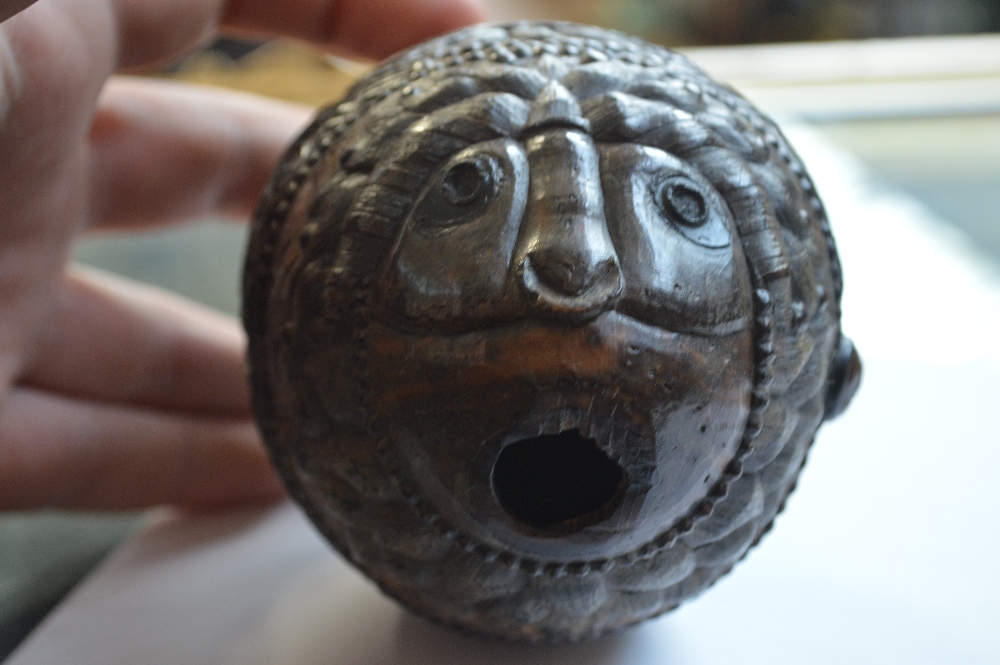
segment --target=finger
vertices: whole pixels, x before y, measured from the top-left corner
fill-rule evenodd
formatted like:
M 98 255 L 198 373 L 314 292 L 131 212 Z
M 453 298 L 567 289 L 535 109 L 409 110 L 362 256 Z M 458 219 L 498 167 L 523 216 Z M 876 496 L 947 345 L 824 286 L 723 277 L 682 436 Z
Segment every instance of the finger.
M 84 510 L 133 510 L 169 503 L 196 509 L 210 509 L 275 500 L 284 494 L 250 421 L 209 419 L 64 398 L 21 387 L 9 395 L 0 417 L 0 510 L 27 510 L 45 508 Z
M 310 118 L 312 110 L 247 94 L 173 82 L 117 77 L 110 81 L 101 97 L 89 136 L 91 180 L 91 223 L 94 228 L 131 227 L 216 215 L 245 217 L 252 210 L 268 177 L 288 144 Z
M 249 395 L 244 369 L 245 334 L 235 320 L 157 289 L 98 272 L 75 268 L 69 271 L 59 289 L 49 319 L 43 327 L 19 383 L 79 398 L 182 411 L 216 417 L 248 417 Z
M 299 38 L 349 53 L 376 58 L 384 58 L 403 48 L 428 38 L 484 19 L 483 9 L 475 0 L 329 0 L 323 3 L 312 0 L 291 0 L 282 4 L 263 0 L 230 0 L 225 6 L 222 16 L 224 25 L 264 34 L 281 34 Z
M 483 19 L 483 12 L 477 0 L 286 0 L 282 3 L 270 0 L 175 0 L 168 2 L 157 0 L 113 0 L 119 29 L 119 67 L 140 66 L 178 55 L 211 35 L 220 23 L 229 28 L 276 36 L 280 35 L 305 39 L 323 45 L 345 49 L 357 55 L 382 58 L 404 47 L 430 37 Z

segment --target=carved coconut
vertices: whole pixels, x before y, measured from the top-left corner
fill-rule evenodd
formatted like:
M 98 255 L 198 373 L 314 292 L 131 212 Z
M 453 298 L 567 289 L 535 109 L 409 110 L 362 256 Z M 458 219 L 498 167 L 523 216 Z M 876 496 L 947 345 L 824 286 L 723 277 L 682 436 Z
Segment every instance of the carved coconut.
M 727 572 L 769 528 L 793 486 L 820 423 L 845 408 L 860 380 L 860 364 L 852 344 L 840 331 L 841 271 L 824 209 L 802 164 L 773 122 L 676 53 L 618 33 L 570 24 L 520 23 L 476 27 L 436 39 L 393 58 L 364 77 L 343 101 L 324 110 L 291 148 L 267 189 L 253 225 L 245 272 L 245 308 L 254 408 L 263 435 L 294 498 L 333 545 L 384 590 L 414 611 L 469 632 L 530 642 L 589 639 L 670 610 Z

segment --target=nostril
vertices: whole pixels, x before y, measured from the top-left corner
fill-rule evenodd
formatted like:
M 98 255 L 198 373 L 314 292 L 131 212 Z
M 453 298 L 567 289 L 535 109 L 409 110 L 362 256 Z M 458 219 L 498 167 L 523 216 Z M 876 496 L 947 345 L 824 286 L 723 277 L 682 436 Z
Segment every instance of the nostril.
M 528 256 L 531 267 L 539 280 L 547 287 L 562 295 L 573 296 L 578 295 L 586 290 L 593 281 L 594 275 L 589 271 L 581 257 L 569 256 L 564 253 L 544 249 L 531 252 Z
M 560 296 L 575 297 L 582 297 L 593 291 L 602 291 L 618 285 L 620 281 L 620 271 L 615 260 L 611 257 L 596 261 L 558 251 L 536 250 L 528 254 L 525 269 L 530 270 L 537 282 Z
M 518 522 L 554 536 L 573 532 L 607 519 L 617 506 L 626 482 L 626 475 L 621 466 L 607 456 L 595 442 L 574 429 L 554 435 L 544 435 L 520 440 L 506 446 L 497 458 L 492 473 L 493 490 L 501 507 Z

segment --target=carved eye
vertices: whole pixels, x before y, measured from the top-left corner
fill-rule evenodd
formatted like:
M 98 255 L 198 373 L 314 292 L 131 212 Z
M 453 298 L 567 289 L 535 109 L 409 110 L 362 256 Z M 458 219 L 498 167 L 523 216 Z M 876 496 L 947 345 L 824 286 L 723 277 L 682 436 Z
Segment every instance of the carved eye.
M 674 221 L 685 226 L 695 228 L 703 225 L 708 219 L 708 210 L 706 202 L 703 196 L 688 184 L 678 181 L 670 181 L 663 186 L 660 193 L 660 204 L 668 216 Z
M 425 228 L 438 229 L 453 227 L 474 219 L 483 213 L 495 197 L 502 175 L 502 169 L 497 160 L 488 155 L 474 155 L 451 163 L 442 170 L 429 187 L 415 214 L 416 221 Z
M 721 248 L 729 245 L 731 241 L 730 233 L 717 208 L 705 192 L 705 187 L 688 177 L 673 175 L 653 185 L 650 191 L 655 205 L 663 217 L 679 232 L 693 242 L 708 248 Z
M 483 195 L 488 189 L 492 188 L 492 175 L 479 160 L 460 162 L 451 166 L 445 174 L 441 184 L 441 191 L 444 199 L 452 205 L 458 207 L 470 205 Z
M 707 205 L 702 195 L 690 187 L 682 183 L 672 183 L 665 186 L 662 194 L 664 206 L 671 212 L 677 221 L 687 226 L 696 227 L 703 225 L 707 220 Z

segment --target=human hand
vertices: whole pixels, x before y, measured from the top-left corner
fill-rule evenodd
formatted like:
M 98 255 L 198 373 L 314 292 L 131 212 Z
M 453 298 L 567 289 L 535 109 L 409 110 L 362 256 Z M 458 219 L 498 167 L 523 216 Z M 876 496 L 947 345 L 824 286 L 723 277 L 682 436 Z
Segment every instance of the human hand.
M 166 503 L 199 509 L 273 499 L 282 495 L 252 423 L 243 368 L 244 336 L 236 321 L 164 292 L 67 265 L 74 239 L 90 231 L 147 228 L 212 215 L 246 217 L 285 146 L 308 119 L 310 110 L 240 94 L 165 82 L 112 77 L 116 72 L 170 60 L 209 38 L 220 28 L 304 38 L 330 48 L 380 58 L 419 40 L 482 18 L 474 0 L 127 0 L 0 0 L 0 69 L 0 511 L 48 507 L 96 510 L 132 509 Z

